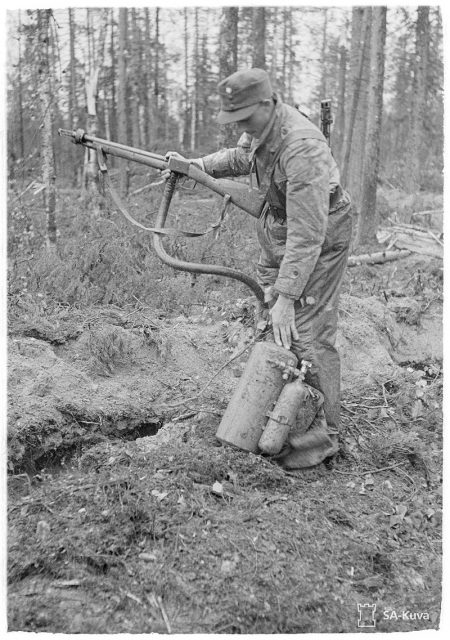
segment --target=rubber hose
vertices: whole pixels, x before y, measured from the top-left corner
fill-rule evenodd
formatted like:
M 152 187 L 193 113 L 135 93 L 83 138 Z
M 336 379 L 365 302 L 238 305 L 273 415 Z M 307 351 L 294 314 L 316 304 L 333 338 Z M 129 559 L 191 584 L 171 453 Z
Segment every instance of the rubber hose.
M 228 277 L 242 282 L 250 288 L 260 303 L 264 305 L 264 292 L 256 280 L 242 272 L 229 267 L 217 265 L 189 262 L 180 260 L 171 256 L 165 251 L 162 240 L 162 236 L 158 234 L 152 234 L 153 240 L 153 246 L 158 257 L 166 264 L 177 270 Z M 155 223 L 155 227 L 163 229 L 166 221 L 171 201 L 174 193 L 177 180 L 177 174 L 172 172 L 167 180 Z

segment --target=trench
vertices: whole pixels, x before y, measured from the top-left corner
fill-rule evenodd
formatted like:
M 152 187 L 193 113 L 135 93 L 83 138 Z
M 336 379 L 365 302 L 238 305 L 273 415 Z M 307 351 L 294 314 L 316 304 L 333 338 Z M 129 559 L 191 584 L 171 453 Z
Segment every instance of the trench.
M 45 450 L 33 448 L 23 456 L 22 461 L 14 468 L 14 473 L 8 473 L 9 477 L 22 474 L 33 476 L 40 475 L 44 470 L 53 474 L 58 474 L 76 466 L 79 459 L 91 448 L 103 442 L 114 443 L 133 441 L 139 438 L 155 436 L 164 425 L 165 421 L 163 417 L 146 418 L 139 420 L 130 416 L 127 423 L 127 416 L 122 416 L 119 423 L 121 428 L 114 428 L 114 420 L 110 418 L 110 423 L 107 435 L 100 431 L 71 438 L 62 442 L 59 446 Z M 91 420 L 87 421 L 84 416 L 66 425 L 66 429 L 71 430 L 74 426 L 81 427 L 88 422 L 94 422 Z

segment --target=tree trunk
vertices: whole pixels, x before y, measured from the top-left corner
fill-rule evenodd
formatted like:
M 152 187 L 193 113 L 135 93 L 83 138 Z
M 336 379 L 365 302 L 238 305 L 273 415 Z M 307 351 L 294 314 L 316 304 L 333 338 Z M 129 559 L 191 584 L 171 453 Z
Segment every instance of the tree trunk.
M 144 145 L 149 148 L 151 147 L 153 127 L 153 93 L 151 88 L 152 86 L 152 53 L 151 40 L 150 17 L 150 12 L 148 6 L 144 10 L 144 43 L 145 41 L 143 60 L 144 58 L 145 89 L 143 98 L 144 110 Z
M 111 9 L 111 18 L 110 25 L 111 29 L 110 46 L 111 68 L 111 98 L 110 115 L 111 127 L 115 137 L 117 134 L 117 115 L 116 92 L 116 80 L 117 56 L 116 49 L 117 49 L 115 37 L 115 30 L 114 9 Z
M 45 186 L 44 195 L 44 203 L 46 214 L 46 244 L 49 249 L 56 245 L 57 234 L 56 215 L 55 211 L 56 205 L 55 179 L 56 175 L 54 159 L 53 140 L 53 103 L 54 89 L 50 70 L 49 59 L 50 20 L 52 16 L 52 10 L 37 10 L 38 28 L 37 34 L 39 43 L 38 55 L 39 98 L 41 114 L 41 145 L 42 181 Z
M 190 92 L 189 87 L 189 36 L 188 13 L 188 9 L 184 8 L 183 14 L 184 22 L 184 109 L 183 132 L 182 141 L 183 139 L 183 147 L 187 149 L 189 140 L 190 122 L 190 105 L 189 96 Z
M 219 79 L 222 80 L 237 71 L 238 43 L 238 21 L 239 11 L 238 7 L 224 7 L 221 12 L 220 21 L 219 46 Z
M 18 136 L 19 140 L 19 158 L 21 162 L 22 180 L 24 181 L 25 178 L 24 167 L 25 152 L 24 135 L 23 106 L 23 91 L 22 68 L 21 30 L 21 12 L 19 9 L 19 33 L 18 42 L 17 83 L 17 102 L 19 121 L 19 132 Z M 13 174 L 14 174 L 14 167 Z
M 238 27 L 239 11 L 238 7 L 225 7 L 221 9 L 219 40 L 219 79 L 222 80 L 237 71 L 238 47 Z M 218 138 L 218 147 L 232 147 L 236 142 L 236 125 L 221 126 Z
M 118 72 L 118 98 L 117 102 L 118 138 L 120 143 L 126 144 L 128 136 L 127 81 L 127 67 L 126 58 L 127 56 L 128 8 L 119 8 L 119 49 Z M 128 162 L 120 174 L 120 181 L 119 188 L 122 195 L 126 195 L 128 191 L 128 177 L 129 171 Z
M 362 172 L 366 133 L 367 111 L 368 85 L 370 58 L 370 45 L 371 7 L 364 7 L 363 9 L 357 8 L 352 11 L 362 12 L 362 16 L 357 16 L 355 33 L 352 27 L 352 53 L 351 62 L 352 84 L 350 113 L 346 136 L 344 162 L 342 177 L 343 184 L 349 191 L 352 197 L 355 212 L 359 213 L 361 205 L 361 190 Z
M 273 46 L 271 47 L 272 51 L 270 66 L 270 76 L 274 86 L 277 86 L 278 65 L 279 35 L 279 13 L 277 7 L 273 7 L 272 12 L 271 21 L 273 25 Z
M 193 53 L 194 75 L 194 80 L 192 90 L 192 97 L 191 101 L 192 105 L 191 120 L 191 125 L 190 148 L 192 152 L 197 148 L 198 126 L 198 119 L 199 103 L 198 99 L 199 91 L 199 36 L 198 13 L 198 8 L 195 6 L 194 13 L 194 44 Z
M 99 30 L 99 38 L 96 51 L 93 35 L 90 50 L 92 59 L 88 61 L 89 75 L 86 79 L 86 86 L 87 122 L 86 129 L 88 134 L 92 136 L 98 136 L 98 116 L 97 112 L 98 84 L 100 73 L 104 63 L 104 52 L 107 29 L 108 15 L 108 9 L 102 9 L 102 26 Z M 91 149 L 86 149 L 85 157 L 84 176 L 84 186 L 89 193 L 95 193 L 98 189 L 98 173 L 97 152 Z M 88 25 L 92 18 L 88 17 Z M 94 34 L 94 29 L 89 30 Z M 88 8 L 88 12 L 93 11 Z
M 287 101 L 288 87 L 288 63 L 289 43 L 291 39 L 292 25 L 292 9 L 283 8 L 283 36 L 282 61 L 281 84 L 282 98 Z
M 322 63 L 321 66 L 321 76 L 320 95 L 321 99 L 328 99 L 328 66 L 326 62 L 326 58 L 328 37 L 327 31 L 328 23 L 328 11 L 327 7 L 322 9 L 324 17 L 322 31 L 321 58 Z
M 340 165 L 342 165 L 343 159 L 343 146 L 345 133 L 346 119 L 345 101 L 346 89 L 347 65 L 347 50 L 345 46 L 341 46 L 339 49 L 339 62 L 338 85 L 338 95 L 336 115 L 334 129 L 334 141 L 333 150 L 335 157 L 337 157 Z
M 79 113 L 77 88 L 76 65 L 75 40 L 75 26 L 73 9 L 68 8 L 69 26 L 69 50 L 70 60 L 69 64 L 70 72 L 69 86 L 68 107 L 68 120 L 67 127 L 76 130 L 79 126 Z M 79 154 L 78 150 L 73 146 L 70 150 L 70 161 L 72 165 L 77 166 L 78 162 Z M 77 176 L 76 172 L 72 172 L 72 186 L 77 185 Z
M 142 147 L 140 129 L 139 104 L 140 85 L 142 81 L 140 63 L 140 36 L 137 21 L 137 10 L 133 8 L 131 11 L 131 43 L 130 68 L 129 73 L 131 88 L 130 112 L 131 128 L 131 134 L 132 146 L 139 148 Z
M 266 10 L 265 7 L 254 7 L 252 11 L 252 20 L 253 32 L 252 36 L 253 42 L 253 67 L 265 69 L 266 65 L 265 47 L 266 37 L 266 18 L 265 14 Z
M 406 187 L 408 192 L 413 193 L 420 189 L 420 171 L 422 164 L 422 160 L 424 140 L 423 132 L 426 112 L 427 80 L 430 28 L 428 6 L 419 6 L 417 10 L 415 53 L 414 75 L 409 136 L 408 156 L 409 160 L 409 169 Z
M 294 29 L 293 24 L 292 13 L 290 9 L 289 29 L 288 52 L 288 61 L 287 76 L 288 80 L 287 89 L 287 100 L 289 104 L 293 104 L 294 100 L 293 93 L 293 84 L 295 61 L 295 53 L 293 44 L 294 40 Z
M 385 64 L 386 16 L 387 11 L 386 7 L 373 7 L 372 12 L 370 71 L 370 82 L 368 102 L 367 135 L 363 175 L 362 200 L 355 245 L 365 242 L 374 240 L 378 222 L 376 207 L 376 197 L 379 166 L 380 142 L 383 106 L 384 72 Z
M 160 91 L 159 79 L 160 71 L 160 11 L 159 7 L 156 7 L 155 12 L 155 55 L 154 78 L 154 102 L 155 124 L 155 129 L 158 137 L 160 130 L 160 99 L 159 101 Z

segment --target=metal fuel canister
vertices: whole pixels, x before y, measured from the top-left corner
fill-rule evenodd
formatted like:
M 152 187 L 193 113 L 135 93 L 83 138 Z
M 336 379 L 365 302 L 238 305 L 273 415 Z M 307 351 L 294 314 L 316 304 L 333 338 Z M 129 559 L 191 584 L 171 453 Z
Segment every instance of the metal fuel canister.
M 222 442 L 256 454 L 259 450 L 258 446 L 267 418 L 267 413 L 272 410 L 285 383 L 283 376 L 283 368 L 295 368 L 297 364 L 297 357 L 290 351 L 271 342 L 261 342 L 255 344 L 247 362 L 246 366 L 221 420 L 216 437 Z

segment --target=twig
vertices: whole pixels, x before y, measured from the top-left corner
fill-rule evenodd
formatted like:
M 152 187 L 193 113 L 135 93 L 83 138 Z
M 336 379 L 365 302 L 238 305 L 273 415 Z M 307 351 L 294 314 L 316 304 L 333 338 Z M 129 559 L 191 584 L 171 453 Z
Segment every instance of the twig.
M 444 246 L 443 242 L 430 230 L 428 230 L 428 234 L 439 244 L 442 246 Z
M 364 470 L 347 472 L 338 470 L 337 469 L 333 469 L 333 471 L 339 474 L 346 475 L 361 475 L 372 474 L 381 472 L 397 468 L 402 464 L 401 462 L 394 465 L 389 466 L 375 469 Z
M 196 414 L 197 416 L 198 411 L 190 411 L 179 416 L 172 418 L 171 421 L 174 422 L 183 421 L 195 416 Z
M 418 215 L 426 215 L 439 214 L 443 214 L 443 209 L 437 209 L 433 210 L 430 210 L 415 212 L 411 214 L 411 217 Z
M 136 195 L 148 189 L 151 189 L 157 186 L 159 186 L 165 183 L 165 180 L 158 180 L 158 181 L 150 183 L 147 184 L 142 187 L 137 189 L 129 194 L 132 196 Z
M 434 555 L 438 556 L 439 555 L 433 547 L 429 539 L 427 534 L 425 532 L 425 537 L 429 546 L 432 551 Z
M 416 484 L 413 478 L 406 473 L 407 472 L 403 470 L 405 469 L 400 468 L 399 471 L 401 471 L 409 480 L 415 487 L 416 485 Z
M 160 611 L 169 634 L 173 634 L 168 616 L 163 604 L 162 598 L 159 596 L 157 596 L 152 592 L 150 597 L 147 593 L 147 598 L 152 605 L 156 605 Z

